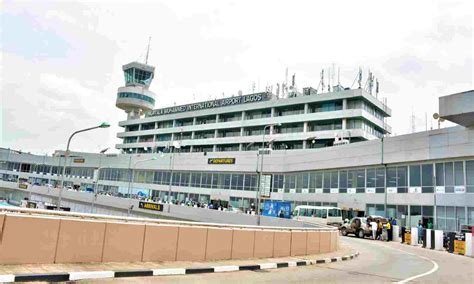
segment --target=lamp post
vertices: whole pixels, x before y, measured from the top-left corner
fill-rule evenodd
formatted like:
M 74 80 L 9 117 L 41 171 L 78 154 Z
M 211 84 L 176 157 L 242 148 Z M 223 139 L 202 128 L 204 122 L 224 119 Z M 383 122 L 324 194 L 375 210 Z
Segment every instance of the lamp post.
M 100 167 L 98 168 L 97 169 L 97 175 L 96 179 L 94 183 L 93 190 L 93 199 L 91 205 L 91 213 L 93 213 L 93 211 L 97 197 L 98 193 L 97 192 L 98 183 L 100 178 L 100 170 L 105 169 L 110 167 Z
M 260 169 L 258 181 L 257 202 L 256 208 L 257 220 L 257 224 L 259 227 L 260 223 L 260 211 L 259 213 L 260 207 L 260 198 L 262 182 L 262 177 L 264 161 L 264 157 L 265 139 L 265 135 L 266 129 L 276 125 L 277 126 L 281 126 L 281 123 L 276 123 L 278 124 L 274 124 L 266 125 L 263 130 L 262 141 L 262 146 L 261 161 L 260 159 L 261 164 Z M 258 161 L 258 151 L 257 153 L 257 163 Z
M 69 148 L 71 140 L 73 136 L 79 133 L 88 131 L 100 128 L 107 128 L 111 125 L 105 122 L 104 122 L 100 124 L 100 125 L 76 131 L 70 135 L 69 140 L 68 138 L 67 146 L 66 150 L 64 154 L 64 162 L 62 171 L 61 182 L 61 186 L 59 192 L 57 207 L 58 212 L 60 209 L 62 196 L 62 192 L 64 185 L 64 181 L 66 165 L 66 161 L 69 154 Z
M 171 195 L 172 181 L 173 177 L 174 161 L 174 148 L 178 148 L 178 150 L 181 146 L 179 142 L 176 142 L 172 144 L 174 145 L 168 144 L 168 148 L 170 152 L 171 151 L 169 164 L 170 172 L 169 184 L 168 193 L 167 204 L 168 202 L 168 213 L 170 213 L 171 203 L 170 204 Z M 173 145 L 173 149 L 172 147 Z
M 131 190 L 134 178 L 135 168 L 137 164 L 144 162 L 155 160 L 157 160 L 157 157 L 152 157 L 152 158 L 144 160 L 138 161 L 136 161 L 131 169 L 131 173 L 129 181 L 128 192 L 128 216 L 130 216 L 131 212 L 131 200 L 132 202 L 131 194 Z M 131 162 L 131 158 L 130 156 L 130 160 Z

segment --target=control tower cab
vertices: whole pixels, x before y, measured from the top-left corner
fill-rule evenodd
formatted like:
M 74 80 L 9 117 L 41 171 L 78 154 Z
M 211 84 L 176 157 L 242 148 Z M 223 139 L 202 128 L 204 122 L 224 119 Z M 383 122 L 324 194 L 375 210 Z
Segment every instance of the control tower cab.
M 155 94 L 148 89 L 154 76 L 155 67 L 145 64 L 137 62 L 133 62 L 123 66 L 125 81 L 125 86 L 118 88 L 116 106 L 117 107 L 125 111 L 128 115 L 128 119 L 134 119 L 139 118 L 145 112 L 153 109 L 155 104 Z

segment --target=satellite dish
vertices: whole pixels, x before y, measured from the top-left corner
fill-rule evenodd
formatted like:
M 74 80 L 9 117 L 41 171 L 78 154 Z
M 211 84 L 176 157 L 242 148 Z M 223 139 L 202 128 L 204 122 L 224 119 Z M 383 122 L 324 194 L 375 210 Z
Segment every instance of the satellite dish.
M 434 113 L 433 116 L 433 117 L 435 120 L 439 118 L 439 114 L 438 113 Z

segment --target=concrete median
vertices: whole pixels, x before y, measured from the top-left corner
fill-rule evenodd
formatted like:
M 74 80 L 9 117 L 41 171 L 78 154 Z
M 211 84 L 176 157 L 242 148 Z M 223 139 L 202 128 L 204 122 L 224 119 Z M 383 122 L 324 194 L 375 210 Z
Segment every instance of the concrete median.
M 175 261 L 205 261 L 313 255 L 337 250 L 339 234 L 333 229 L 302 229 L 263 227 L 254 227 L 244 228 L 232 225 L 221 225 L 179 222 L 165 224 L 155 223 L 151 219 L 124 218 L 120 220 L 111 220 L 99 215 L 95 218 L 91 214 L 80 218 L 58 212 L 51 216 L 6 213 L 0 214 L 0 264 L 39 264 L 105 262 L 138 262 Z

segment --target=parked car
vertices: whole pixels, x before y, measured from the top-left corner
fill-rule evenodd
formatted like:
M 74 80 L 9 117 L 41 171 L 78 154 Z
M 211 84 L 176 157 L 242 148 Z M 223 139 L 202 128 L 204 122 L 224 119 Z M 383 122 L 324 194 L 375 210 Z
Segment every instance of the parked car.
M 353 234 L 359 238 L 363 238 L 366 236 L 372 236 L 372 231 L 370 226 L 370 222 L 374 222 L 377 220 L 381 221 L 384 224 L 388 222 L 386 218 L 379 216 L 369 216 L 367 217 L 353 217 L 350 221 L 346 222 L 339 227 L 340 232 L 343 236 L 347 236 L 349 234 Z

